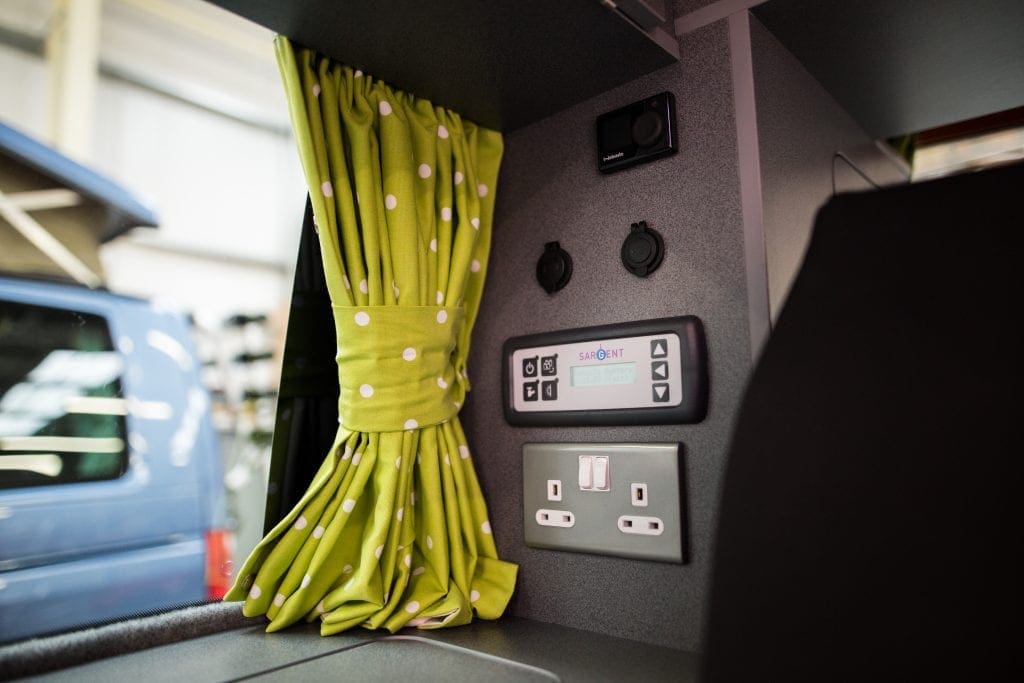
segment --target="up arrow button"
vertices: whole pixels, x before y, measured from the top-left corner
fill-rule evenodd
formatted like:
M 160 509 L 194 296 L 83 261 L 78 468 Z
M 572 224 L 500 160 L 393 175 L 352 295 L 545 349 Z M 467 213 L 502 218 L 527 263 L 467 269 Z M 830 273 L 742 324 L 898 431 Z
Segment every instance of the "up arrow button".
M 667 339 L 656 339 L 651 341 L 651 358 L 665 358 L 668 356 Z

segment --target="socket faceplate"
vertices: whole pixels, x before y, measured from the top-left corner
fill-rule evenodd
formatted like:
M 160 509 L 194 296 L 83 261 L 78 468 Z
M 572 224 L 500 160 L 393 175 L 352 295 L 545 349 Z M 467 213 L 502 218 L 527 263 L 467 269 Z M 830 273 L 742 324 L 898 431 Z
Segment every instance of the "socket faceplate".
M 687 562 L 683 510 L 682 445 L 677 443 L 528 443 L 523 446 L 524 533 L 527 546 L 681 563 Z M 607 456 L 609 476 L 609 490 L 584 490 L 580 488 L 581 457 Z M 536 520 L 539 511 L 572 513 L 573 526 L 542 525 Z M 634 531 L 642 526 L 622 523 L 622 518 L 643 520 L 642 529 L 649 530 L 654 523 L 658 528 L 657 534 Z M 560 500 L 555 501 L 549 498 L 550 481 L 560 481 Z M 644 484 L 644 506 L 636 506 L 635 501 L 638 484 Z

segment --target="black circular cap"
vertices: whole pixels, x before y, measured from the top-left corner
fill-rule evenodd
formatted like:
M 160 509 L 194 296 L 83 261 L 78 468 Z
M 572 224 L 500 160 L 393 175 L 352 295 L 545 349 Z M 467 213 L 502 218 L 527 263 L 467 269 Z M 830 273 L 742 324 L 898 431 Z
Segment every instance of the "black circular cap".
M 571 279 L 573 267 L 572 260 L 569 254 L 561 248 L 558 242 L 550 242 L 545 245 L 545 250 L 538 261 L 536 269 L 536 276 L 539 283 L 549 294 L 562 289 Z
M 623 265 L 627 270 L 640 277 L 646 277 L 660 266 L 664 253 L 664 243 L 660 234 L 647 226 L 646 222 L 632 223 L 630 233 L 623 242 L 620 254 Z
M 652 236 L 645 234 L 640 234 L 626 239 L 626 246 L 628 253 L 627 257 L 630 263 L 646 263 L 657 248 Z
M 647 147 L 653 145 L 661 138 L 664 127 L 663 121 L 660 115 L 655 112 L 649 111 L 645 111 L 633 121 L 632 132 L 632 136 L 635 143 L 642 147 Z

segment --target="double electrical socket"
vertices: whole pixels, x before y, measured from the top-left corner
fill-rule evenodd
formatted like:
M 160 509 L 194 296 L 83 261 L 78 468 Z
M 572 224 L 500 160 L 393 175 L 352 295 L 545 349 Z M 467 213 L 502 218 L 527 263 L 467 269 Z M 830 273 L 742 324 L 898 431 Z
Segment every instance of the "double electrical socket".
M 530 546 L 681 563 L 686 561 L 683 509 L 682 446 L 677 443 L 530 443 L 523 446 L 524 531 L 526 544 Z

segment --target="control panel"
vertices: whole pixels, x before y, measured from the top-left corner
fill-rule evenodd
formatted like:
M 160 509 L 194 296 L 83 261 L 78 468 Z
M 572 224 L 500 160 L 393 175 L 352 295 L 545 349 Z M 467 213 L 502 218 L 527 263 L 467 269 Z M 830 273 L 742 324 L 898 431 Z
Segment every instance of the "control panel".
M 593 425 L 698 423 L 706 414 L 707 394 L 707 367 L 703 326 L 697 317 L 685 316 L 569 330 L 511 338 L 505 342 L 503 372 L 506 420 L 512 425 Z

